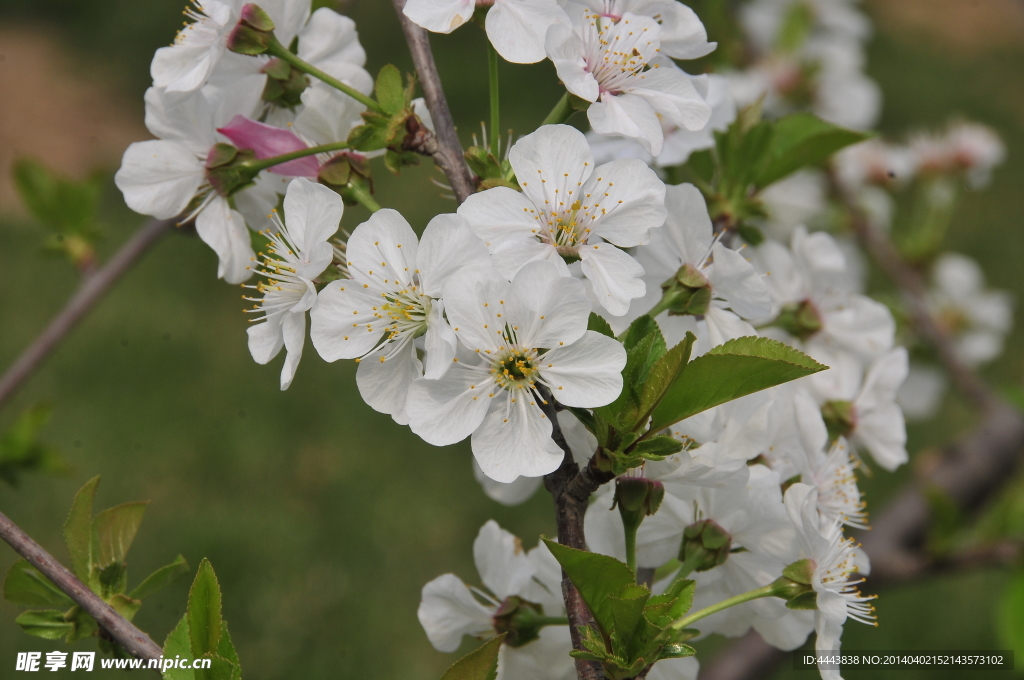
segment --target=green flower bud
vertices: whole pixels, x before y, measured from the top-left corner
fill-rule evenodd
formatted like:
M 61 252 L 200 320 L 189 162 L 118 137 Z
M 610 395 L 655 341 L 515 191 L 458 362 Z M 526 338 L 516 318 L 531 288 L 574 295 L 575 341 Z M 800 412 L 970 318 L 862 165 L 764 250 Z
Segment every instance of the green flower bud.
M 775 591 L 775 596 L 786 600 L 786 606 L 791 609 L 806 610 L 812 610 L 817 609 L 817 596 L 812 586 L 813 573 L 816 567 L 815 563 L 809 559 L 803 559 L 788 565 L 783 571 L 783 575 L 772 584 Z
M 641 517 L 653 515 L 659 509 L 665 493 L 662 483 L 644 478 L 626 477 L 620 477 L 616 482 L 616 486 L 613 507 L 618 506 L 620 513 L 640 516 Z
M 802 340 L 806 340 L 822 329 L 822 321 L 818 311 L 810 300 L 805 300 L 798 303 L 794 303 L 784 306 L 774 324 L 779 327 Z
M 229 50 L 238 53 L 253 56 L 267 52 L 271 44 L 275 40 L 274 31 L 275 26 L 268 13 L 257 5 L 253 3 L 248 3 L 242 8 L 240 20 L 228 37 L 227 46 Z
M 260 70 L 268 76 L 262 95 L 263 100 L 277 105 L 284 108 L 294 108 L 301 104 L 301 96 L 310 83 L 308 76 L 281 59 L 274 58 Z
M 678 559 L 685 564 L 690 565 L 693 571 L 706 571 L 722 564 L 727 560 L 732 548 L 731 535 L 713 520 L 701 520 L 690 525 L 685 529 Z
M 677 272 L 674 277 L 661 285 L 665 296 L 670 298 L 670 302 L 667 308 L 671 315 L 702 315 L 706 313 L 711 301 L 712 293 L 709 281 L 697 268 L 689 264 L 684 264 Z

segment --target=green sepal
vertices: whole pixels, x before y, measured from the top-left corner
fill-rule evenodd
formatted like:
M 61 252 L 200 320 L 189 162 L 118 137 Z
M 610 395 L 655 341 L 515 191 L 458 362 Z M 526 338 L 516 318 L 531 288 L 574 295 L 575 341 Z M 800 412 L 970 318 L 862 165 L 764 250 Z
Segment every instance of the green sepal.
M 630 452 L 645 459 L 655 461 L 662 460 L 682 450 L 684 446 L 682 442 L 670 436 L 665 435 L 661 435 L 637 442 Z
M 419 158 L 417 154 L 407 151 L 395 151 L 390 148 L 386 150 L 384 158 L 385 167 L 396 176 L 400 174 L 402 168 L 406 166 L 414 166 L 419 164 Z
M 817 597 L 816 593 L 812 591 L 808 591 L 800 594 L 786 601 L 785 607 L 796 610 L 817 610 Z

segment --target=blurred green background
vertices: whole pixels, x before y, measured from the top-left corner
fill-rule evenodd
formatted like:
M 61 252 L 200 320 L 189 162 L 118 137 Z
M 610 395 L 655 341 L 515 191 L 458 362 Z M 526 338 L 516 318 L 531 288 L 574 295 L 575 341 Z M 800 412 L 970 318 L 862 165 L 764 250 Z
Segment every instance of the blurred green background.
M 215 255 L 192 235 L 171 233 L 131 272 L 0 415 L 1 430 L 26 406 L 48 400 L 55 415 L 43 434 L 74 468 L 69 477 L 26 476 L 18 490 L 0 483 L 0 508 L 57 556 L 66 560 L 60 529 L 75 489 L 95 474 L 103 475 L 96 509 L 140 498 L 153 500 L 129 559 L 131 583 L 183 552 L 194 569 L 204 556 L 212 561 L 224 589 L 224 609 L 248 679 L 395 678 L 435 679 L 454 658 L 431 649 L 415 617 L 421 585 L 445 571 L 476 579 L 470 548 L 479 527 L 490 517 L 522 537 L 527 547 L 554 530 L 549 497 L 541 493 L 521 508 L 507 509 L 485 498 L 471 475 L 469 444 L 434 449 L 363 404 L 355 391 L 352 363 L 324 364 L 310 346 L 290 391 L 277 390 L 281 358 L 261 368 L 248 355 L 239 290 L 215 280 Z M 902 10 L 880 0 L 867 6 L 878 24 L 868 68 L 886 92 L 883 132 L 896 136 L 922 125 L 938 127 L 956 113 L 995 126 L 1008 145 L 1009 158 L 987 191 L 963 199 L 948 245 L 981 260 L 993 285 L 1024 297 L 1021 187 L 1024 183 L 1024 21 L 1013 1 L 908 0 Z M 112 148 L 103 141 L 140 129 L 151 51 L 169 42 L 181 20 L 182 0 L 2 0 L 0 9 L 0 154 L 33 153 L 75 175 L 95 166 L 112 174 L 125 142 Z M 992 615 L 1010 572 L 991 570 L 886 591 L 878 602 L 879 629 L 849 624 L 843 646 L 864 649 L 981 649 L 998 647 Z M 0 293 L 0 366 L 8 365 L 65 302 L 78 278 L 63 261 L 38 256 L 42 232 L 8 197 L 0 216 L 0 256 L 7 282 Z M 464 141 L 486 116 L 486 65 L 482 32 L 471 26 L 434 40 L 442 77 Z M 525 131 L 537 125 L 560 94 L 551 66 L 502 66 L 503 124 Z M 384 0 L 356 0 L 343 7 L 358 23 L 372 73 L 387 61 L 411 69 L 393 10 Z M 395 179 L 377 170 L 378 201 L 402 211 L 416 228 L 454 204 L 441 199 L 428 163 Z M 160 642 L 184 610 L 188 578 L 148 600 L 135 621 Z M 20 609 L 0 600 L 0 678 L 12 677 L 16 652 L 63 648 L 23 634 L 13 622 Z M 953 396 L 935 422 L 911 429 L 911 451 L 937 445 L 972 425 L 970 410 Z M 139 225 L 109 181 L 102 212 L 106 233 L 101 252 L 108 255 Z M 984 371 L 1000 388 L 1019 384 L 1024 370 L 1020 323 L 1002 358 Z M 873 508 L 911 472 L 906 470 L 865 481 Z M 963 672 L 846 672 L 847 678 L 964 678 Z M 66 107 L 67 126 L 27 113 Z M 351 230 L 367 213 L 353 207 L 342 224 Z M 0 572 L 16 560 L 14 552 L 0 546 Z M 86 92 L 69 105 L 59 98 L 71 90 Z M 83 641 L 74 649 L 95 650 L 95 642 Z M 782 670 L 778 677 L 814 677 Z

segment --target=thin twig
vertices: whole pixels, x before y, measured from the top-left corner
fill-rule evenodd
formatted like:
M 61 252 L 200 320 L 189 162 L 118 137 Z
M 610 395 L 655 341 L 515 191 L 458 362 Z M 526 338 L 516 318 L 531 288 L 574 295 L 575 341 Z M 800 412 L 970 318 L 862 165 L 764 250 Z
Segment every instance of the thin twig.
M 110 288 L 175 222 L 174 220 L 151 220 L 142 226 L 105 265 L 87 277 L 62 310 L 51 321 L 47 327 L 18 358 L 0 379 L 0 408 L 31 375 Z
M 135 657 L 143 659 L 159 659 L 162 655 L 162 649 L 145 633 L 124 618 L 80 581 L 66 568 L 38 544 L 5 515 L 0 512 L 0 537 L 32 565 L 42 573 L 87 613 L 95 619 L 99 625 L 114 640 Z
M 437 140 L 437 149 L 432 156 L 447 177 L 457 199 L 460 204 L 475 192 L 473 180 L 463 157 L 463 152 L 445 96 L 426 31 L 407 18 L 403 12 L 406 0 L 392 0 L 406 38 L 433 123 Z

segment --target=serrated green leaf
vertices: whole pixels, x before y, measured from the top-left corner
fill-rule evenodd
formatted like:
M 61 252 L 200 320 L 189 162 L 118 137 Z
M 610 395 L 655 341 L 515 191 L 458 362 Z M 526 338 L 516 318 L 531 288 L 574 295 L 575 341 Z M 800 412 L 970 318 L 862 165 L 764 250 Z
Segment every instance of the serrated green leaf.
M 803 353 L 778 341 L 757 337 L 742 337 L 728 342 L 689 362 L 672 385 L 667 389 L 664 397 L 654 412 L 650 430 L 654 432 L 664 429 L 681 420 L 729 401 L 827 369 Z
M 233 680 L 239 680 L 241 676 L 241 664 L 236 650 L 228 630 L 227 622 L 223 622 L 221 636 L 218 648 L 218 656 L 228 660 L 234 665 L 236 673 L 233 676 Z
M 24 612 L 14 620 L 27 634 L 46 639 L 55 640 L 66 638 L 73 631 L 74 625 L 65 619 L 63 612 L 55 610 L 30 610 Z
M 502 634 L 489 640 L 472 652 L 461 658 L 457 661 L 442 675 L 441 680 L 488 680 L 496 671 L 499 651 L 506 634 Z
M 625 433 L 631 431 L 645 409 L 642 399 L 642 392 L 649 373 L 653 366 L 666 352 L 664 338 L 655 323 L 653 328 L 645 323 L 638 323 L 642 319 L 649 319 L 649 317 L 640 317 L 625 334 L 627 351 L 627 362 L 622 372 L 623 380 L 622 393 L 610 404 L 594 409 L 595 414 L 616 426 Z M 619 448 L 623 449 L 626 444 L 620 444 Z
M 98 553 L 95 562 L 101 567 L 117 562 L 124 562 L 145 513 L 148 501 L 126 503 L 110 508 L 98 513 L 93 521 L 93 526 L 98 544 Z
M 97 585 L 92 574 L 92 568 L 95 563 L 94 545 L 92 526 L 92 511 L 95 494 L 100 478 L 97 476 L 88 481 L 76 494 L 69 514 L 63 528 L 64 537 L 71 559 L 72 570 L 79 579 L 92 587 Z
M 158 591 L 188 573 L 189 567 L 184 557 L 180 555 L 173 562 L 157 570 L 144 579 L 128 596 L 141 600 Z
M 65 639 L 68 644 L 94 635 L 98 629 L 98 625 L 93 617 L 76 605 L 64 614 L 64 618 L 72 624 L 72 629 Z
M 388 64 L 381 68 L 375 81 L 375 97 L 386 113 L 393 115 L 406 108 L 405 92 L 401 72 L 394 65 Z
M 868 139 L 871 134 L 846 129 L 824 121 L 810 113 L 797 113 L 776 121 L 771 148 L 755 179 L 755 184 L 762 189 L 802 168 L 819 166 L 833 154 L 841 149 Z
M 3 586 L 3 598 L 12 603 L 28 607 L 54 607 L 65 608 L 73 606 L 74 602 L 54 585 L 40 572 L 25 560 L 19 560 L 8 570 Z
M 663 627 L 685 615 L 691 607 L 695 590 L 695 581 L 687 579 L 680 579 L 673 582 L 663 594 L 651 597 L 647 605 L 647 615 L 658 625 Z M 655 621 L 656 617 L 660 621 Z
M 192 658 L 188 621 L 188 615 L 184 614 L 173 630 L 168 634 L 163 647 L 163 657 L 168 658 L 183 657 Z M 163 680 L 195 680 L 195 675 L 193 669 L 169 669 L 163 672 Z
M 60 176 L 37 161 L 23 157 L 15 162 L 12 174 L 16 188 L 25 206 L 34 217 L 50 229 L 62 234 L 74 234 L 94 238 L 97 234 L 96 215 L 103 184 L 98 177 L 83 181 L 76 181 Z
M 211 564 L 205 557 L 200 565 L 190 591 L 187 611 L 190 642 L 192 656 L 196 658 L 208 653 L 214 653 L 218 648 L 222 628 L 221 595 L 219 584 Z
M 615 337 L 614 332 L 609 323 L 602 317 L 595 313 L 591 312 L 588 321 L 588 330 L 594 331 L 611 338 Z
M 237 666 L 227 659 L 212 653 L 206 653 L 201 658 L 211 660 L 210 668 L 206 669 L 194 669 L 195 680 L 230 680 L 238 674 Z
M 651 317 L 647 315 L 642 315 L 633 321 L 622 336 L 622 341 L 627 350 L 634 348 L 641 341 L 650 335 L 655 334 L 661 338 L 661 344 L 664 345 L 664 340 L 660 328 L 655 320 Z
M 571 580 L 590 609 L 596 623 L 607 636 L 614 627 L 613 605 L 609 598 L 617 596 L 628 586 L 636 584 L 636 577 L 627 565 L 611 557 L 572 548 L 544 538 L 545 543 Z
M 617 597 L 611 597 L 607 598 L 613 621 L 613 628 L 617 638 L 623 646 L 619 649 L 613 648 L 613 652 L 631 662 L 643 652 L 644 637 L 640 629 L 644 628 L 646 621 L 643 616 L 643 610 L 650 596 L 650 592 L 646 592 L 629 598 Z

